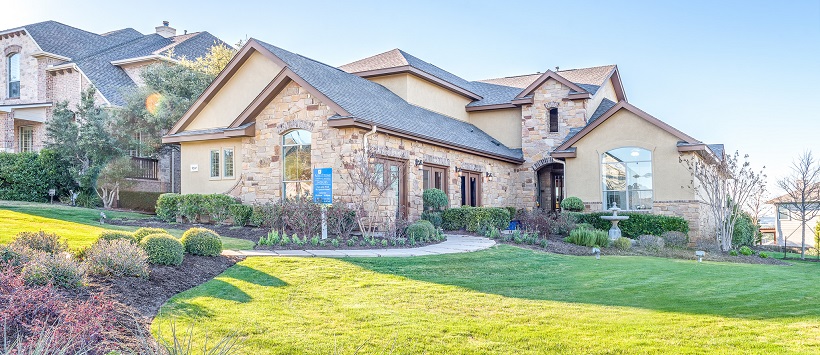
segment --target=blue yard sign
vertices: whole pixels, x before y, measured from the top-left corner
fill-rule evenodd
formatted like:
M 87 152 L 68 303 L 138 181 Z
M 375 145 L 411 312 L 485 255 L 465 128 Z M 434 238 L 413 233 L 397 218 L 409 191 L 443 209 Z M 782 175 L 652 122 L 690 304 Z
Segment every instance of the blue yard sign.
M 313 170 L 313 200 L 315 203 L 332 204 L 332 168 L 317 168 Z

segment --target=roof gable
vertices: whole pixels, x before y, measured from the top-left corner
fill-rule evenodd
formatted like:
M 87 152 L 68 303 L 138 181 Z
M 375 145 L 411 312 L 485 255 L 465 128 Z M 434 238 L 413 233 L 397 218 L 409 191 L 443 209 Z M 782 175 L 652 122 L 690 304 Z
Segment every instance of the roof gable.
M 537 88 L 541 86 L 550 79 L 553 79 L 566 86 L 577 93 L 590 95 L 590 92 L 586 89 L 570 81 L 553 71 L 548 70 L 533 82 L 522 90 L 514 99 L 523 99 L 532 94 Z

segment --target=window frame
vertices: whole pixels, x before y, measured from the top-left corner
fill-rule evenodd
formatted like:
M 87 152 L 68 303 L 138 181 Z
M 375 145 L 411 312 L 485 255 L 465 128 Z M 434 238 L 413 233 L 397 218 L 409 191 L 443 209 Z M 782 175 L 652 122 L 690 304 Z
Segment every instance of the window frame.
M 222 175 L 223 179 L 235 179 L 235 151 L 233 147 L 227 148 L 222 148 Z M 230 160 L 230 175 L 228 175 L 228 163 Z M 227 154 L 229 151 L 231 155 L 229 160 Z
M 608 202 L 607 193 L 623 193 L 624 199 L 624 206 L 618 206 L 621 210 L 633 211 L 651 211 L 654 207 L 655 198 L 654 189 L 654 170 L 653 153 L 651 150 L 640 147 L 632 146 L 625 146 L 609 149 L 600 155 L 600 169 L 602 200 L 603 209 L 605 210 L 611 207 Z M 631 189 L 630 186 L 635 182 L 634 177 L 628 174 L 630 164 L 639 164 L 642 163 L 649 163 L 649 176 L 651 187 L 648 189 Z M 606 155 L 618 149 L 629 149 L 643 151 L 649 155 L 648 159 L 642 159 L 614 162 L 604 162 Z M 609 165 L 623 167 L 624 175 L 624 189 L 607 189 L 606 179 L 607 169 Z M 637 209 L 632 209 L 632 195 L 642 192 L 649 192 L 651 196 L 650 203 L 649 208 Z
M 559 115 L 558 108 L 550 108 L 548 112 L 549 126 L 549 132 L 552 133 L 558 133 L 559 131 Z
M 295 184 L 297 191 L 297 196 L 312 196 L 313 179 L 312 168 L 312 152 L 313 134 L 311 131 L 303 129 L 293 129 L 282 133 L 280 142 L 281 146 L 281 161 L 280 190 L 282 198 L 288 198 L 288 191 L 287 186 L 290 184 Z M 304 147 L 308 147 L 308 160 L 307 162 L 309 175 L 307 179 L 288 180 L 286 167 L 288 155 L 286 153 L 287 148 L 296 146 L 296 156 L 297 160 L 296 163 L 299 164 L 298 153 Z M 285 139 L 294 132 L 305 132 L 310 135 L 308 144 L 286 144 Z M 304 183 L 308 183 L 307 192 L 304 187 Z
M 432 188 L 437 188 L 441 190 L 447 194 L 449 191 L 449 184 L 448 180 L 449 167 L 440 165 L 430 164 L 425 163 L 422 167 L 422 183 L 423 191 Z M 435 174 L 440 172 L 441 176 L 441 187 L 436 187 Z M 425 174 L 429 174 L 427 182 L 424 180 Z
M 34 126 L 30 125 L 27 125 L 18 127 L 18 152 L 34 152 L 33 140 L 34 136 Z M 24 139 L 28 136 L 28 144 L 24 144 L 25 143 Z
M 482 196 L 483 194 L 483 180 L 484 174 L 480 172 L 461 169 L 459 176 L 459 187 L 461 195 L 460 206 L 468 206 L 479 207 L 483 206 Z M 474 177 L 476 180 L 476 184 L 475 188 L 469 185 L 469 180 Z M 475 197 L 475 201 L 471 201 L 474 192 Z M 466 196 L 471 194 L 470 199 Z
M 7 81 L 6 90 L 8 99 L 19 99 L 21 95 L 21 80 L 22 72 L 20 67 L 21 57 L 20 52 L 14 52 L 6 55 L 6 75 Z M 16 71 L 17 81 L 11 81 L 12 75 L 12 61 L 16 59 Z M 12 94 L 12 84 L 16 83 L 16 96 Z
M 209 149 L 209 179 L 214 180 L 221 180 L 221 149 Z M 216 166 L 214 166 L 214 158 L 216 158 Z

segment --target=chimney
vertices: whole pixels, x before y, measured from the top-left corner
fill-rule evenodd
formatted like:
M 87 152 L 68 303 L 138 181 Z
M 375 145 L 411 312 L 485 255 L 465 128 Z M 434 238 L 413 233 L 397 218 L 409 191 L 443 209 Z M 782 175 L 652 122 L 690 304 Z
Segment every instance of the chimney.
M 163 21 L 163 22 L 162 26 L 159 26 L 154 29 L 156 29 L 156 33 L 160 35 L 165 38 L 173 37 L 176 36 L 176 29 L 173 28 L 169 26 L 169 21 Z

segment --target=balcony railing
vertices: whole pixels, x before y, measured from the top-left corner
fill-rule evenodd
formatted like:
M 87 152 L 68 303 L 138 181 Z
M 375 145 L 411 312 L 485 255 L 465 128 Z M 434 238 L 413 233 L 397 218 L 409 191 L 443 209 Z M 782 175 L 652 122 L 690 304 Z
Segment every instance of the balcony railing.
M 133 172 L 130 177 L 135 179 L 158 180 L 158 173 L 159 165 L 157 159 L 148 158 L 132 157 Z

